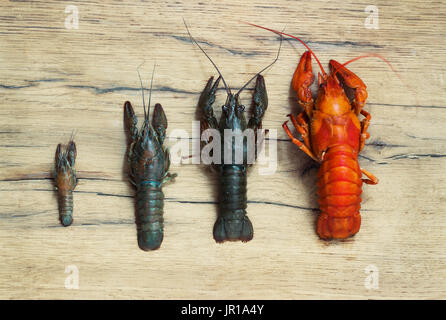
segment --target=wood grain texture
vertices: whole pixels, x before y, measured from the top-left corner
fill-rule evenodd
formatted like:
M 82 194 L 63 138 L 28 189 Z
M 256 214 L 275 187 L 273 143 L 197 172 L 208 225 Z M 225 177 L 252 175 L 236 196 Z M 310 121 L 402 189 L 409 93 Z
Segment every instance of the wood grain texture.
M 0 299 L 156 298 L 169 299 L 322 299 L 446 298 L 446 152 L 445 23 L 446 5 L 440 1 L 425 2 L 405 0 L 393 5 L 384 1 L 273 1 L 216 1 L 78 1 L 0 2 Z M 275 175 L 261 176 L 255 166 L 248 179 L 248 212 L 254 226 L 254 239 L 248 243 L 226 243 L 218 246 L 211 236 L 216 214 L 216 178 L 202 166 L 189 164 L 173 165 L 171 171 L 179 174 L 176 182 L 165 186 L 165 239 L 160 251 L 144 252 L 137 247 L 133 192 L 125 176 L 123 117 L 123 102 L 131 100 L 139 117 L 143 113 L 136 67 L 145 61 L 141 74 L 147 85 L 155 58 L 157 66 L 152 101 L 163 103 L 169 122 L 168 134 L 175 128 L 191 131 L 199 95 L 207 79 L 216 72 L 200 51 L 190 42 L 183 24 L 184 16 L 193 34 L 213 58 L 232 87 L 239 87 L 274 58 L 280 40 L 274 34 L 242 24 L 242 20 L 260 24 L 300 36 L 307 41 L 326 67 L 330 58 L 342 62 L 370 51 L 385 56 L 399 72 L 403 82 L 378 58 L 363 59 L 350 65 L 350 69 L 361 77 L 368 87 L 369 96 L 366 108 L 372 115 L 369 140 L 360 157 L 360 164 L 380 179 L 378 186 L 363 186 L 362 229 L 354 238 L 341 242 L 323 242 L 316 236 L 317 200 L 315 194 L 316 168 L 313 162 L 290 143 L 280 127 L 287 114 L 297 110 L 296 98 L 290 87 L 291 76 L 304 49 L 297 41 L 285 40 L 279 61 L 265 73 L 270 104 L 264 120 L 264 128 L 277 129 L 278 165 Z M 74 194 L 74 224 L 64 229 L 58 222 L 57 199 L 50 176 L 57 143 L 67 141 L 74 128 L 78 150 L 77 167 L 80 179 Z M 379 30 L 364 28 L 365 7 L 371 4 L 379 8 Z M 79 29 L 65 29 L 65 6 L 76 5 L 79 11 Z M 79 270 L 79 290 L 67 290 L 65 267 L 75 265 Z M 365 289 L 366 269 L 371 264 L 379 269 L 379 289 Z M 225 101 L 224 91 L 219 91 L 216 107 Z M 249 104 L 249 91 L 242 96 Z

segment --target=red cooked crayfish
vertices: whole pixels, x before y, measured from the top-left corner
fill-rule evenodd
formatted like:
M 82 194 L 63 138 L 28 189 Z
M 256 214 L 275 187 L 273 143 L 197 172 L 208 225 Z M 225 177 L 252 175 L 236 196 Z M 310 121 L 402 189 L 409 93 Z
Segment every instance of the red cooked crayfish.
M 367 131 L 371 119 L 371 115 L 363 109 L 367 96 L 366 86 L 360 78 L 344 66 L 357 59 L 351 60 L 347 63 L 341 64 L 334 60 L 329 60 L 330 73 L 326 74 L 321 64 L 313 52 L 303 41 L 296 37 L 275 30 L 253 25 L 283 35 L 289 36 L 302 42 L 308 49 L 302 56 L 292 79 L 292 87 L 296 92 L 300 103 L 304 110 L 296 116 L 289 115 L 292 123 L 301 136 L 303 141 L 299 140 L 293 136 L 287 125 L 287 120 L 283 125 L 284 130 L 294 143 L 311 158 L 320 164 L 317 183 L 320 208 L 321 212 L 317 224 L 317 233 L 323 239 L 344 239 L 354 235 L 359 231 L 361 222 L 360 209 L 362 186 L 363 182 L 367 184 L 377 184 L 378 180 L 368 171 L 359 167 L 358 154 L 362 150 L 369 135 Z M 312 71 L 311 54 L 315 57 L 323 73 L 318 73 L 318 91 L 316 100 L 314 100 L 310 87 L 314 80 L 314 75 Z M 347 87 L 354 90 L 354 98 L 350 100 L 344 90 Z M 364 117 L 362 121 L 358 118 L 360 114 Z M 368 178 L 363 180 L 362 173 Z

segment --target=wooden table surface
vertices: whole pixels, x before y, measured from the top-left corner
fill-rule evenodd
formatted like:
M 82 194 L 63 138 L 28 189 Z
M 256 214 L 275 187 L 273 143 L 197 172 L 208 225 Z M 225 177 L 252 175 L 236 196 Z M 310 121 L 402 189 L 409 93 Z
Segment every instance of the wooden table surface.
M 0 2 L 0 298 L 21 299 L 141 298 L 146 299 L 325 299 L 446 298 L 446 171 L 445 2 L 404 1 L 391 4 L 382 0 L 330 2 L 324 1 L 160 1 L 50 1 Z M 284 41 L 279 61 L 265 73 L 270 105 L 264 119 L 264 127 L 277 130 L 278 165 L 274 175 L 260 175 L 257 164 L 250 172 L 248 183 L 248 213 L 256 231 L 252 242 L 216 244 L 211 235 L 217 211 L 216 178 L 203 164 L 173 164 L 171 170 L 179 174 L 175 182 L 165 186 L 165 237 L 160 251 L 142 252 L 136 242 L 133 191 L 126 178 L 124 154 L 126 148 L 123 127 L 123 102 L 130 99 L 140 117 L 144 111 L 136 68 L 145 61 L 140 70 L 146 88 L 156 59 L 156 68 L 152 101 L 163 103 L 169 122 L 167 145 L 173 147 L 172 129 L 182 129 L 191 134 L 198 98 L 209 76 L 217 74 L 205 56 L 189 41 L 182 19 L 186 19 L 191 31 L 220 68 L 227 82 L 236 89 L 274 59 L 280 39 L 272 33 L 239 23 L 246 20 L 301 36 L 318 55 L 325 68 L 331 58 L 343 62 L 366 53 L 377 53 L 387 58 L 399 74 L 378 58 L 362 59 L 348 66 L 367 84 L 369 97 L 365 109 L 372 113 L 371 136 L 358 161 L 381 180 L 377 186 L 363 185 L 361 230 L 355 237 L 345 241 L 323 242 L 314 231 L 317 212 L 316 165 L 290 142 L 280 126 L 288 113 L 297 111 L 296 97 L 290 88 L 291 76 L 304 49 L 297 41 Z M 58 142 L 66 143 L 74 129 L 78 152 L 76 166 L 80 178 L 74 194 L 74 224 L 66 229 L 59 224 L 57 200 L 50 174 Z M 367 5 L 377 6 L 380 28 L 367 28 Z M 77 30 L 69 20 L 77 8 L 79 21 Z M 225 100 L 224 91 L 219 89 L 216 108 Z M 251 90 L 241 96 L 249 106 Z M 78 289 L 72 286 L 76 273 L 77 269 Z

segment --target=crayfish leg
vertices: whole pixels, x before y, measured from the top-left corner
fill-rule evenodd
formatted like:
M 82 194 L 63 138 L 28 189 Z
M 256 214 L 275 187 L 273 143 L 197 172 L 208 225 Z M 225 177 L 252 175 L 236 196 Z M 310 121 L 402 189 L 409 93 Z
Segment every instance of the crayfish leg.
M 287 124 L 288 121 L 285 121 L 282 126 L 285 131 L 293 143 L 296 145 L 304 152 L 314 160 L 318 162 L 320 162 L 317 158 L 313 153 L 310 148 L 310 146 L 308 146 L 303 143 L 299 140 L 293 136 Z
M 378 179 L 371 173 L 365 169 L 361 169 L 361 172 L 369 178 L 370 179 L 362 179 L 363 182 L 367 184 L 376 185 L 378 183 Z
M 361 134 L 360 139 L 359 152 L 362 150 L 365 145 L 365 141 L 370 137 L 370 135 L 367 131 L 371 118 L 371 117 L 370 113 L 369 113 L 363 109 L 359 112 L 366 118 L 361 121 Z
M 307 123 L 303 117 L 305 115 L 305 111 L 302 111 L 296 118 L 293 114 L 288 115 L 297 131 L 299 132 L 304 142 L 304 145 L 309 149 L 311 149 L 311 146 L 309 138 L 310 137 L 309 132 L 308 124 Z

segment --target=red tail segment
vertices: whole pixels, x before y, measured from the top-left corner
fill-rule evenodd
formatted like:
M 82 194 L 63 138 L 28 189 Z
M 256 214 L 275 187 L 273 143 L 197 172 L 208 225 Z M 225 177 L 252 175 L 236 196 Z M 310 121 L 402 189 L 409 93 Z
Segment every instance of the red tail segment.
M 355 154 L 350 146 L 346 145 L 339 145 L 328 149 L 323 162 L 319 170 L 317 183 L 318 189 L 319 203 L 321 211 L 317 224 L 317 233 L 323 239 L 344 239 L 355 234 L 359 231 L 361 222 L 360 211 L 361 196 L 362 190 L 361 170 Z

